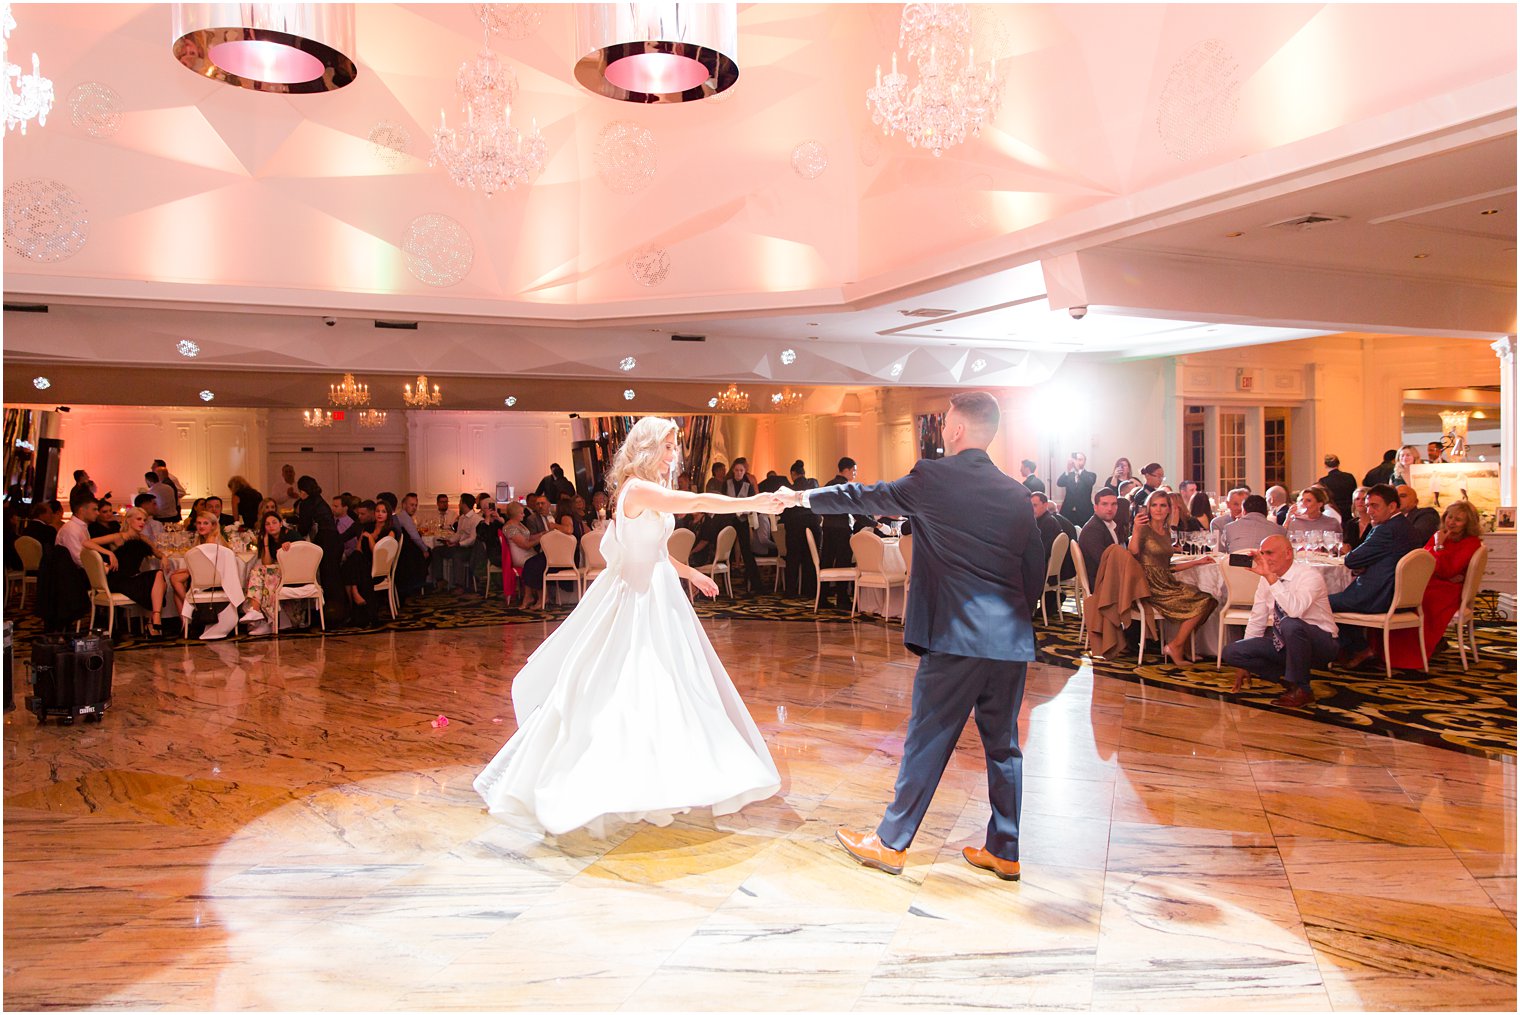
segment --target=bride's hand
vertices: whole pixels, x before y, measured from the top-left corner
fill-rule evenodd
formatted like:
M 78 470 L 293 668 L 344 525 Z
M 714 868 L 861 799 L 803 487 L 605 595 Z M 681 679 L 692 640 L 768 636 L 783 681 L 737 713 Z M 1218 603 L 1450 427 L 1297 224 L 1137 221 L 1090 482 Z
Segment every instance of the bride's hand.
M 699 573 L 690 580 L 695 588 L 702 594 L 712 598 L 716 598 L 718 591 L 718 587 L 715 581 L 710 577 L 704 574 Z

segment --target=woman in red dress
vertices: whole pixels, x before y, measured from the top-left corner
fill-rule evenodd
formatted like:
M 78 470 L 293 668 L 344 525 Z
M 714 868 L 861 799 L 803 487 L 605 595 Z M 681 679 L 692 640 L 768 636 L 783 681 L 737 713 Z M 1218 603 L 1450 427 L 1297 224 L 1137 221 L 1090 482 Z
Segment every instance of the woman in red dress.
M 1462 591 L 1471 558 L 1482 545 L 1481 529 L 1477 512 L 1468 501 L 1457 501 L 1448 506 L 1443 515 L 1442 526 L 1424 547 L 1436 556 L 1436 568 L 1423 596 L 1425 646 L 1431 658 L 1440 650 L 1447 627 L 1460 608 Z M 1390 662 L 1397 668 L 1422 669 L 1418 636 L 1414 628 L 1393 631 L 1390 640 Z

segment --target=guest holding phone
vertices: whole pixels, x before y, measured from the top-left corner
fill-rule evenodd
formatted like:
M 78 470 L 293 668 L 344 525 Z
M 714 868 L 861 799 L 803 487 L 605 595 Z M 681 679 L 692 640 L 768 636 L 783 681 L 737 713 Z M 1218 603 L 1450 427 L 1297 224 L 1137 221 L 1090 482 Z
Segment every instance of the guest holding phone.
M 1096 484 L 1096 474 L 1086 469 L 1087 459 L 1083 452 L 1074 452 L 1067 461 L 1065 472 L 1056 479 L 1056 485 L 1065 491 L 1059 514 L 1070 520 L 1079 530 L 1093 514 L 1093 491 Z
M 1183 652 L 1193 631 L 1211 615 L 1217 604 L 1211 595 L 1181 583 L 1174 576 L 1174 572 L 1214 563 L 1208 556 L 1174 566 L 1171 562 L 1173 551 L 1169 531 L 1169 519 L 1172 509 L 1171 497 L 1165 490 L 1156 490 L 1136 511 L 1129 549 L 1140 561 L 1151 593 L 1146 601 L 1150 610 L 1180 625 L 1174 640 L 1161 646 L 1163 655 L 1178 666 L 1186 665 Z

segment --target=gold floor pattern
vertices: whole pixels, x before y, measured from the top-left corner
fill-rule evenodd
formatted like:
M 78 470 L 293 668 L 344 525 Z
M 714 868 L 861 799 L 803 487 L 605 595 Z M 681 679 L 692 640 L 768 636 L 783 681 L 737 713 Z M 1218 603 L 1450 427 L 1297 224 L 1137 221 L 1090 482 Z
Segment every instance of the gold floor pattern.
M 723 820 L 696 813 L 663 830 L 637 825 L 600 842 L 581 833 L 539 843 L 485 816 L 469 783 L 511 731 L 510 676 L 548 630 L 542 625 L 151 649 L 119 655 L 115 705 L 102 726 L 41 727 L 23 710 L 5 717 L 4 1000 L 7 1008 L 310 1009 L 905 1009 L 909 1008 L 1198 1009 L 1515 1009 L 1515 765 L 1053 666 L 1032 667 L 1022 726 L 1026 755 L 1022 882 L 1009 885 L 963 863 L 960 846 L 980 843 L 988 809 L 974 728 L 963 739 L 900 878 L 856 867 L 831 841 L 836 826 L 872 827 L 890 794 L 906 721 L 914 662 L 894 628 L 709 620 L 707 629 L 767 738 L 784 777 L 783 794 Z

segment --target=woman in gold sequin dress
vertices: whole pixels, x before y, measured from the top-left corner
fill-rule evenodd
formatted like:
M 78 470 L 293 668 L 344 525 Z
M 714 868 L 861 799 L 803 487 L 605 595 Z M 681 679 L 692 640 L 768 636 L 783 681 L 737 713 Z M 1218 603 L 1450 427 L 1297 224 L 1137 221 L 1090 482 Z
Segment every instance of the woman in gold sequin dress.
M 1212 614 L 1217 604 L 1212 596 L 1177 580 L 1174 572 L 1204 565 L 1212 561 L 1207 557 L 1173 567 L 1171 560 L 1173 551 L 1169 531 L 1171 505 L 1168 493 L 1160 489 L 1149 497 L 1145 506 L 1137 510 L 1129 549 L 1139 560 L 1150 588 L 1147 608 L 1164 618 L 1180 623 L 1174 640 L 1163 645 L 1162 653 L 1176 665 L 1185 665 L 1183 650 L 1192 632 Z

